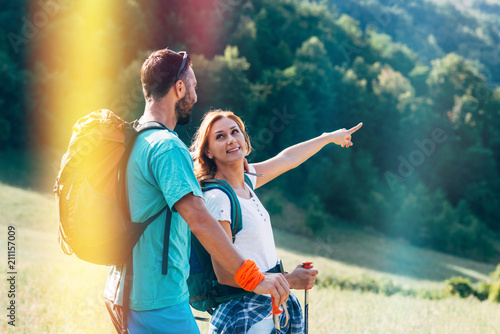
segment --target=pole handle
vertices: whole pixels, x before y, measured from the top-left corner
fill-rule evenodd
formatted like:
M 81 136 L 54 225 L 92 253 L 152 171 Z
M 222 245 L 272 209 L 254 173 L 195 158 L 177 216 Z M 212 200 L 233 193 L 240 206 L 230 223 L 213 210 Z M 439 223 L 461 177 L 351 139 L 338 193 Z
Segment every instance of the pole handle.
M 271 315 L 272 314 L 274 315 L 283 313 L 283 312 L 280 308 L 279 306 L 275 306 L 274 299 L 274 297 L 271 297 L 272 307 Z
M 302 264 L 304 269 L 311 269 L 311 266 L 313 262 L 312 262 L 306 261 L 308 262 L 303 262 Z M 308 290 L 310 289 L 305 289 Z

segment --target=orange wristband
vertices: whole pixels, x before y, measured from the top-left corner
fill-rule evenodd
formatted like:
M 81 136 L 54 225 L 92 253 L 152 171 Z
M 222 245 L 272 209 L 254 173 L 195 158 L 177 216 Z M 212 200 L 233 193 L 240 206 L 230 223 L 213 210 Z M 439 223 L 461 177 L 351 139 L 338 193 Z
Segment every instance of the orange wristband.
M 264 274 L 259 271 L 259 269 L 254 261 L 247 259 L 238 270 L 234 276 L 235 280 L 244 290 L 249 291 L 253 291 L 261 282 L 265 278 Z

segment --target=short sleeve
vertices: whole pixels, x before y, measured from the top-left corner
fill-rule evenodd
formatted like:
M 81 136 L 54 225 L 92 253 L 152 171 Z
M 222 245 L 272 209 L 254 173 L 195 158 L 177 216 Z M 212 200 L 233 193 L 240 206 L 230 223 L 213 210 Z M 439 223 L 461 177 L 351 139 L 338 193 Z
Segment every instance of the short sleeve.
M 169 207 L 174 209 L 174 206 L 181 198 L 190 193 L 196 196 L 203 197 L 201 189 L 194 173 L 193 163 L 188 151 L 184 147 L 175 146 L 165 150 L 160 150 L 155 153 L 151 161 L 151 166 L 153 173 Z
M 247 176 L 250 180 L 252 184 L 252 188 L 255 189 L 257 180 L 257 176 L 248 174 L 246 174 Z M 249 164 L 249 172 L 254 173 L 256 173 L 255 167 L 253 165 Z
M 204 192 L 204 196 L 206 205 L 209 211 L 214 218 L 219 221 L 227 221 L 232 222 L 231 215 L 231 206 L 230 201 L 227 195 L 223 192 L 217 189 L 213 189 Z

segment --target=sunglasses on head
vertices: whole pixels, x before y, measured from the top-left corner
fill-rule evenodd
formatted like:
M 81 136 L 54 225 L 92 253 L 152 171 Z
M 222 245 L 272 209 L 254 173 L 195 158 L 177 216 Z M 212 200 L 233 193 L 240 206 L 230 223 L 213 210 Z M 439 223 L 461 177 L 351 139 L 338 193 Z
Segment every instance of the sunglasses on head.
M 179 79 L 179 77 L 182 70 L 184 69 L 186 62 L 189 58 L 189 57 L 187 53 L 188 52 L 183 51 L 179 52 L 177 52 L 181 55 L 183 55 L 183 58 L 179 69 L 177 73 L 176 79 L 176 83 Z

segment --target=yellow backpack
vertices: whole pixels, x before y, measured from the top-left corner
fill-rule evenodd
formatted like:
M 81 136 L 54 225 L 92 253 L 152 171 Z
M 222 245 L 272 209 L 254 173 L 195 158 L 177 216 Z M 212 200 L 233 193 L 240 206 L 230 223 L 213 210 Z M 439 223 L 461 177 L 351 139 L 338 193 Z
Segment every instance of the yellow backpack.
M 73 126 L 73 134 L 67 151 L 63 156 L 59 173 L 57 177 L 54 190 L 59 210 L 59 242 L 64 252 L 69 255 L 73 253 L 81 259 L 95 264 L 112 265 L 124 263 L 132 252 L 134 246 L 148 225 L 164 211 L 166 207 L 143 223 L 131 222 L 126 191 L 126 165 L 135 140 L 139 133 L 153 129 L 167 129 L 163 124 L 156 122 L 145 123 L 139 127 L 137 121 L 130 123 L 126 122 L 109 110 L 101 109 L 82 118 Z

